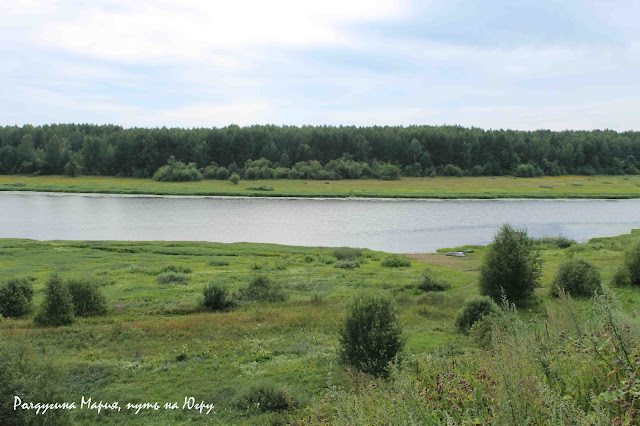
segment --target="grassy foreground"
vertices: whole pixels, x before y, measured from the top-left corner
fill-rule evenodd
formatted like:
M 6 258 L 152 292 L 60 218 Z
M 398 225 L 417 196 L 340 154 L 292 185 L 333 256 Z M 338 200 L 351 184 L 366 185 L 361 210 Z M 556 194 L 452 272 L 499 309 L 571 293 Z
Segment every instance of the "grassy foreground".
M 534 178 L 492 177 L 465 177 L 403 178 L 397 181 L 355 180 L 324 181 L 278 180 L 240 181 L 236 186 L 227 181 L 208 180 L 197 182 L 159 182 L 147 179 L 81 176 L 83 177 L 2 175 L 0 179 L 0 191 L 30 191 L 86 193 L 235 196 L 304 197 L 366 197 L 389 198 L 640 198 L 640 176 L 567 176 Z M 268 190 L 251 189 L 264 187 Z
M 363 249 L 363 266 L 354 270 L 335 268 L 332 249 L 239 243 L 233 244 L 182 242 L 110 242 L 38 241 L 7 239 L 0 241 L 0 279 L 16 275 L 29 277 L 34 281 L 36 306 L 42 301 L 45 278 L 54 270 L 66 278 L 90 274 L 101 281 L 111 309 L 106 316 L 79 319 L 74 325 L 56 328 L 35 327 L 31 317 L 0 320 L 0 344 L 19 352 L 32 362 L 60 372 L 57 380 L 66 391 L 69 401 L 78 401 L 83 396 L 106 402 L 184 402 L 184 397 L 215 404 L 215 411 L 207 415 L 194 410 L 126 411 L 121 412 L 76 410 L 70 416 L 79 424 L 250 424 L 313 423 L 358 424 L 383 422 L 408 423 L 396 402 L 415 391 L 417 406 L 402 405 L 413 416 L 429 405 L 415 379 L 407 380 L 405 375 L 382 384 L 347 372 L 338 361 L 338 331 L 349 300 L 360 291 L 387 293 L 396 303 L 405 334 L 405 374 L 423 374 L 425 366 L 440 367 L 426 373 L 445 379 L 455 367 L 465 369 L 469 359 L 490 359 L 475 339 L 455 332 L 454 317 L 465 299 L 478 293 L 477 284 L 478 270 L 485 248 L 478 247 L 465 258 L 450 258 L 440 253 L 411 256 L 411 267 L 393 268 L 380 266 L 386 254 Z M 609 283 L 617 266 L 621 265 L 623 249 L 633 242 L 640 241 L 640 233 L 601 239 L 563 249 L 543 245 L 544 275 L 534 303 L 517 315 L 523 320 L 549 317 L 549 310 L 563 303 L 549 297 L 548 288 L 559 261 L 570 256 L 582 256 L 600 267 L 604 283 Z M 246 286 L 250 279 L 263 273 L 283 285 L 289 300 L 275 303 L 244 303 L 228 313 L 210 313 L 201 308 L 202 289 L 206 282 L 223 283 L 233 290 Z M 258 406 L 238 406 L 238 399 L 255 383 L 269 384 L 284 390 L 294 403 L 290 412 L 262 412 Z M 415 285 L 426 265 L 453 286 L 444 293 L 422 293 Z M 625 311 L 631 311 L 640 301 L 638 289 L 614 289 Z M 187 283 L 160 283 L 157 278 L 168 265 L 182 271 Z M 438 406 L 455 414 L 460 402 L 437 401 Z M 586 311 L 591 302 L 577 299 L 576 312 Z M 488 418 L 493 413 L 470 413 L 465 419 Z M 2 404 L 13 403 L 13 395 L 0 395 Z M 500 395 L 485 395 L 488 408 Z M 458 388 L 449 390 L 453 399 Z

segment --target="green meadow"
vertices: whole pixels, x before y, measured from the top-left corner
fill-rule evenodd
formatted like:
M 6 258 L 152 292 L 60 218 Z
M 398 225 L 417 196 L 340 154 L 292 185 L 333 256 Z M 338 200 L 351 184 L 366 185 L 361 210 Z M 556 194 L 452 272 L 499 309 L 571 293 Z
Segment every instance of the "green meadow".
M 640 198 L 640 175 L 614 176 L 567 176 L 528 178 L 517 178 L 509 176 L 487 177 L 463 177 L 405 178 L 389 181 L 370 179 L 321 181 L 315 180 L 241 180 L 236 186 L 228 181 L 208 180 L 193 182 L 160 182 L 149 179 L 125 178 L 98 176 L 83 176 L 77 177 L 50 176 L 0 175 L 0 191 L 30 191 L 86 193 L 234 196 L 303 197 L 366 197 L 389 198 L 623 198 Z
M 397 395 L 410 394 L 417 378 L 408 379 L 407 373 L 419 375 L 438 358 L 444 375 L 454 365 L 468 365 L 469 359 L 488 360 L 493 358 L 474 336 L 460 334 L 454 327 L 455 316 L 465 299 L 478 294 L 477 279 L 485 247 L 463 247 L 474 250 L 462 259 L 438 253 L 410 256 L 410 267 L 385 267 L 381 265 L 387 254 L 363 249 L 359 269 L 337 269 L 334 249 L 241 243 L 231 244 L 191 242 L 44 241 L 0 239 L 0 280 L 13 276 L 29 277 L 35 287 L 34 306 L 41 304 L 45 281 L 54 270 L 64 278 L 89 277 L 99 284 L 110 305 L 106 315 L 77 319 L 73 325 L 54 328 L 35 326 L 32 317 L 0 319 L 0 347 L 53 374 L 67 400 L 79 402 L 82 396 L 107 403 L 184 402 L 185 396 L 216 405 L 208 416 L 195 410 L 143 410 L 139 413 L 83 410 L 72 410 L 70 419 L 80 424 L 238 424 L 301 424 L 373 422 L 367 415 L 385 406 L 385 415 L 397 415 L 398 423 L 411 423 L 409 418 L 423 408 L 394 413 Z M 360 292 L 383 293 L 393 300 L 406 342 L 398 371 L 386 380 L 365 378 L 340 365 L 338 334 L 350 300 Z M 566 302 L 550 298 L 549 286 L 560 261 L 571 256 L 583 257 L 599 267 L 606 286 L 623 260 L 624 248 L 640 240 L 640 231 L 561 248 L 551 244 L 540 244 L 544 272 L 533 302 L 515 314 L 520 322 L 547 320 L 552 309 L 561 309 Z M 262 274 L 282 285 L 288 300 L 279 303 L 241 302 L 229 312 L 208 312 L 202 305 L 204 285 L 211 282 L 226 285 L 233 293 L 248 285 L 251 279 Z M 247 391 L 259 384 L 281 391 L 288 402 L 288 410 L 263 410 L 256 404 L 245 404 Z M 452 287 L 444 292 L 422 292 L 416 285 L 426 266 Z M 640 291 L 629 288 L 612 288 L 623 313 L 632 313 L 640 300 Z M 577 299 L 571 302 L 577 316 L 589 311 L 592 301 Z M 179 275 L 180 281 L 164 283 L 159 277 L 168 272 Z M 489 414 L 475 414 L 476 421 L 487 422 Z

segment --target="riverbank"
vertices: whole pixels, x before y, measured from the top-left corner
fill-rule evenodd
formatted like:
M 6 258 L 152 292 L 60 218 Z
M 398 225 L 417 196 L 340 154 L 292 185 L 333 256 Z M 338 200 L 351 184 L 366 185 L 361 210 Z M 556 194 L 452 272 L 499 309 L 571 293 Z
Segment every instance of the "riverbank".
M 320 197 L 411 198 L 460 199 L 531 198 L 547 199 L 560 198 L 615 199 L 640 198 L 640 176 L 633 175 L 621 176 L 568 176 L 529 178 L 516 178 L 508 176 L 492 177 L 465 177 L 405 178 L 395 181 L 361 180 L 320 181 L 304 180 L 244 180 L 235 185 L 227 181 L 207 180 L 196 182 L 158 182 L 150 179 L 85 176 L 77 177 L 51 176 L 0 175 L 0 191 L 23 191 L 87 193 L 178 195 L 288 197 Z
M 355 269 L 346 268 L 339 249 L 241 243 L 85 241 L 39 241 L 19 239 L 0 239 L 0 266 L 4 277 L 27 277 L 33 284 L 35 306 L 43 302 L 45 282 L 54 270 L 65 279 L 83 277 L 99 285 L 109 304 L 107 314 L 79 319 L 72 325 L 53 329 L 34 326 L 32 317 L 0 319 L 0 348 L 14 354 L 27 353 L 34 365 L 45 365 L 61 375 L 56 382 L 72 401 L 86 395 L 124 404 L 145 401 L 182 401 L 186 395 L 216 405 L 216 416 L 192 415 L 181 410 L 155 412 L 98 414 L 84 409 L 70 413 L 77 424 L 151 424 L 186 423 L 256 424 L 291 423 L 327 405 L 338 406 L 331 389 L 357 390 L 359 380 L 342 367 L 337 356 L 339 327 L 350 299 L 366 290 L 386 294 L 394 301 L 406 340 L 403 356 L 409 363 L 446 354 L 450 359 L 464 361 L 464 355 L 485 357 L 473 337 L 455 332 L 455 316 L 466 299 L 478 293 L 477 282 L 485 247 L 477 247 L 465 258 L 450 258 L 441 253 L 411 256 L 411 266 L 385 268 L 386 253 L 368 250 L 360 251 Z M 640 234 L 636 231 L 613 238 L 599 238 L 563 249 L 551 244 L 541 246 L 544 271 L 534 304 L 521 316 L 528 320 L 532 315 L 545 318 L 548 310 L 561 307 L 563 303 L 549 296 L 549 287 L 560 260 L 574 254 L 593 262 L 600 269 L 603 282 L 608 286 L 624 255 L 624 249 L 640 240 Z M 243 302 L 229 312 L 209 313 L 202 305 L 202 290 L 207 283 L 215 283 L 237 293 L 258 275 L 267 276 L 283 289 L 287 300 L 276 302 Z M 287 410 L 271 411 L 242 404 L 257 385 L 284 393 L 292 402 Z M 425 266 L 451 287 L 442 293 L 422 292 L 417 286 Z M 638 289 L 612 288 L 625 309 L 631 310 L 640 300 Z M 575 299 L 576 312 L 583 312 L 591 306 L 588 299 Z

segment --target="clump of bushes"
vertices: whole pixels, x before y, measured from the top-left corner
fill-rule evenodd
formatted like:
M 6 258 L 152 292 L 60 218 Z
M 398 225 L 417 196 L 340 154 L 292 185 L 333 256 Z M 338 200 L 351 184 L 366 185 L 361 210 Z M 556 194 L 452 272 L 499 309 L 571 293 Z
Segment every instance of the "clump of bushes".
M 188 268 L 181 265 L 169 265 L 160 270 L 161 273 L 171 272 L 175 273 L 188 274 L 192 272 L 192 270 Z
M 425 268 L 423 272 L 420 280 L 418 283 L 418 288 L 423 291 L 427 292 L 434 291 L 445 291 L 451 288 L 451 284 L 444 280 L 436 276 L 431 269 Z
M 76 278 L 68 281 L 68 286 L 74 308 L 74 312 L 76 316 L 89 316 L 102 315 L 106 313 L 108 309 L 107 300 L 100 290 L 99 286 L 92 281 L 90 276 L 86 278 Z
M 510 302 L 517 304 L 525 302 L 532 297 L 541 275 L 541 261 L 539 252 L 533 241 L 527 234 L 526 230 L 517 230 L 505 223 L 497 232 L 491 245 L 489 245 L 480 270 L 480 289 L 482 294 L 489 296 L 495 301 L 500 301 L 503 296 Z
M 235 304 L 228 289 L 226 287 L 212 283 L 210 283 L 205 286 L 203 291 L 204 299 L 203 305 L 212 311 L 222 311 L 233 308 Z
M 234 404 L 238 409 L 245 410 L 249 410 L 255 408 L 263 412 L 276 411 L 282 411 L 292 409 L 297 405 L 295 400 L 285 389 L 277 387 L 270 383 L 262 383 L 250 387 L 243 395 L 238 398 Z
M 165 284 L 173 283 L 178 284 L 186 284 L 189 278 L 187 274 L 182 273 L 170 272 L 165 272 L 158 275 L 156 279 L 158 283 Z
M 253 186 L 245 188 L 248 190 L 263 191 L 274 191 L 274 188 L 270 186 L 262 185 L 255 187 Z
M 39 311 L 34 319 L 37 324 L 42 325 L 49 325 L 58 326 L 67 325 L 73 323 L 75 319 L 73 300 L 71 294 L 67 285 L 58 274 L 54 272 L 49 278 L 46 284 L 45 293 L 45 298 L 41 306 Z
M 352 269 L 350 270 L 356 269 L 360 267 L 360 262 L 357 260 L 339 260 L 334 263 L 334 268 L 347 269 Z
M 359 295 L 352 304 L 348 312 L 340 333 L 341 353 L 341 358 L 344 363 L 365 373 L 375 376 L 387 376 L 389 363 L 394 360 L 403 346 L 401 325 L 397 319 L 395 310 L 392 305 L 391 301 L 384 297 L 375 294 Z
M 341 260 L 352 260 L 357 259 L 362 257 L 362 252 L 360 249 L 347 247 L 341 247 L 333 250 L 332 254 L 336 259 Z
M 230 182 L 235 185 L 236 183 L 237 185 L 240 180 L 240 178 L 238 174 L 233 172 L 229 178 L 229 182 Z
M 266 276 L 261 275 L 252 279 L 247 288 L 239 289 L 239 295 L 241 299 L 250 301 L 269 302 L 277 302 L 286 300 L 287 296 L 282 287 L 281 284 L 275 282 Z
M 555 246 L 562 249 L 567 248 L 576 243 L 575 240 L 570 239 L 561 235 L 556 236 L 536 238 L 533 240 L 535 244 L 542 245 L 550 245 Z
M 389 255 L 382 260 L 380 264 L 384 267 L 410 267 L 411 263 L 409 259 L 404 256 L 398 255 Z
M 29 279 L 18 277 L 10 277 L 0 288 L 0 314 L 4 317 L 19 317 L 29 314 L 32 310 L 32 300 L 34 292 L 32 284 Z
M 640 243 L 637 243 L 626 253 L 625 257 L 624 268 L 628 271 L 629 279 L 630 284 L 634 286 L 640 286 Z
M 558 269 L 555 274 L 551 288 L 551 295 L 558 298 L 563 291 L 573 296 L 583 296 L 592 297 L 601 286 L 600 274 L 597 268 L 589 262 L 583 259 L 567 259 L 560 264 Z
M 456 317 L 456 328 L 463 333 L 468 334 L 472 327 L 475 323 L 490 315 L 501 315 L 501 311 L 497 304 L 489 297 L 483 296 L 466 300 L 463 306 Z
M 167 182 L 168 181 L 197 181 L 202 180 L 202 175 L 197 168 L 195 163 L 186 164 L 176 160 L 174 156 L 171 156 L 166 165 L 160 167 L 153 176 L 154 180 Z

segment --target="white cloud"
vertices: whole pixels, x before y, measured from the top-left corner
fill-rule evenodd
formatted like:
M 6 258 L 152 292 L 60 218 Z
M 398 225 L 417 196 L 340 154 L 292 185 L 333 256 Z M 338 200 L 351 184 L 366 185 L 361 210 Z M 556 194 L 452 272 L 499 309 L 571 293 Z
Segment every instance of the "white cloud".
M 54 47 L 76 53 L 113 60 L 163 59 L 168 60 L 183 59 L 214 61 L 224 65 L 227 61 L 233 63 L 237 50 L 277 45 L 294 47 L 345 44 L 349 42 L 348 36 L 339 27 L 352 21 L 383 20 L 399 17 L 405 11 L 401 2 L 390 0 L 326 0 L 322 2 L 313 1 L 281 0 L 262 1 L 248 0 L 223 1 L 167 0 L 150 2 L 115 0 L 84 4 L 70 0 L 57 2 L 54 6 L 47 1 L 30 0 L 29 4 L 3 8 L 3 17 L 0 21 L 7 24 L 28 14 L 30 19 L 23 21 L 22 29 L 33 44 Z M 38 5 L 51 11 L 45 15 L 38 12 Z

